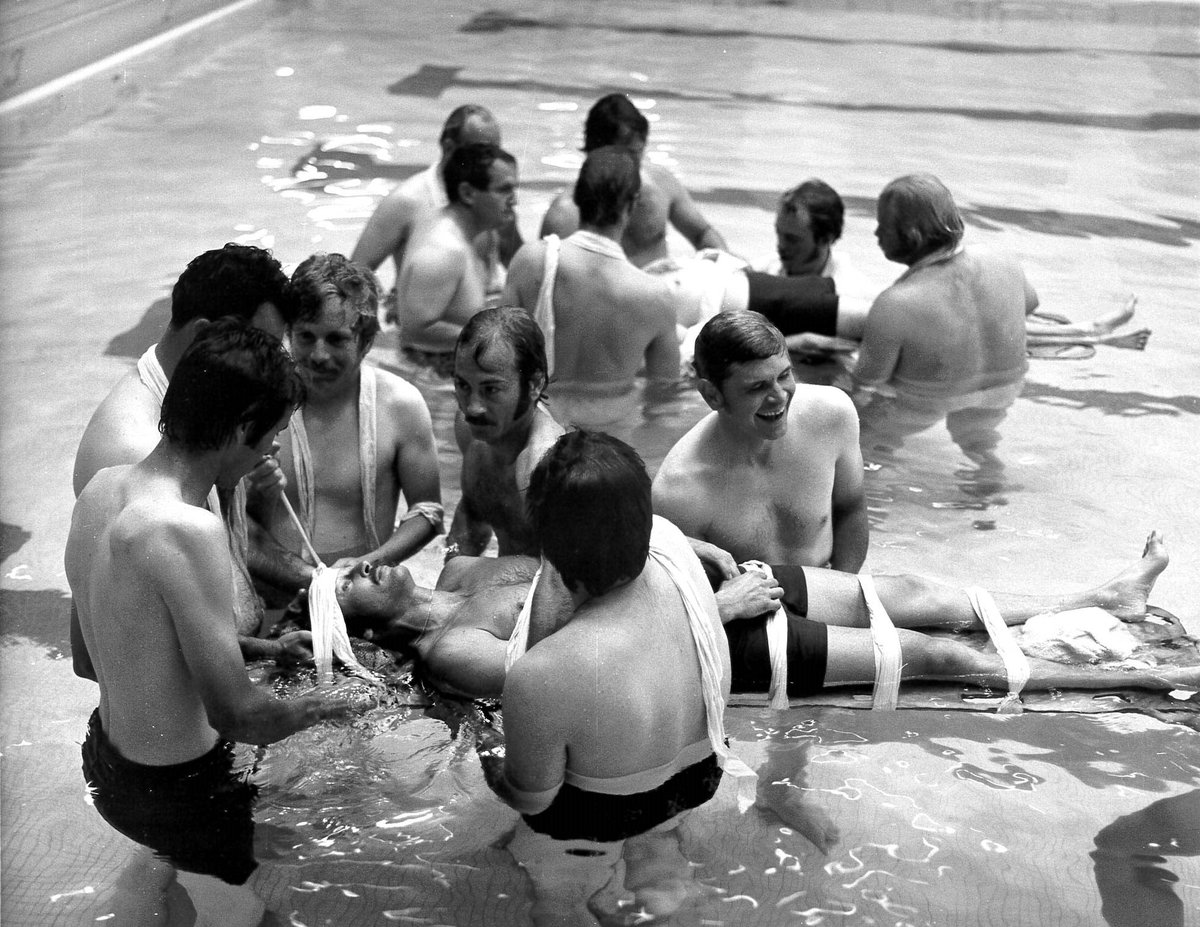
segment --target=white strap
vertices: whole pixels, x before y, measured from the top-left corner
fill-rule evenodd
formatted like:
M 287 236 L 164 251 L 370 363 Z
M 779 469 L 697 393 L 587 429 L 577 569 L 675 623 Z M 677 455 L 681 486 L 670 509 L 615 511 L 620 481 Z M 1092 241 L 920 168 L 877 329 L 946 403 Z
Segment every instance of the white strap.
M 993 644 L 1002 659 L 1008 680 L 1008 693 L 997 708 L 997 713 L 1005 714 L 1020 713 L 1022 709 L 1020 694 L 1029 679 L 1030 667 L 1027 658 L 1017 643 L 989 593 L 981 587 L 970 587 L 966 591 L 976 614 L 983 623 Z
M 137 361 L 137 368 L 140 381 L 154 396 L 159 406 L 163 403 L 168 385 L 168 380 L 156 354 L 157 344 L 150 346 Z
M 557 235 L 551 234 L 544 237 L 545 249 L 542 280 L 534 311 L 534 319 L 543 331 L 548 371 L 552 376 L 555 368 L 555 315 L 553 297 L 559 258 L 561 241 Z
M 529 590 L 507 645 L 504 668 L 506 676 L 513 665 L 527 650 L 533 599 L 540 579 L 542 575 L 543 568 L 540 564 L 532 579 Z
M 773 709 L 785 709 L 790 706 L 787 689 L 788 685 L 788 618 L 782 603 L 767 620 L 766 631 L 771 669 L 771 680 L 768 692 L 769 707 Z M 776 582 L 772 567 L 760 561 L 750 560 L 739 565 L 746 570 L 759 572 L 768 578 L 772 583 Z
M 902 650 L 898 634 L 876 591 L 872 578 L 867 574 L 857 574 L 869 615 L 875 661 L 875 679 L 872 708 L 876 710 L 893 710 L 897 707 L 902 665 Z

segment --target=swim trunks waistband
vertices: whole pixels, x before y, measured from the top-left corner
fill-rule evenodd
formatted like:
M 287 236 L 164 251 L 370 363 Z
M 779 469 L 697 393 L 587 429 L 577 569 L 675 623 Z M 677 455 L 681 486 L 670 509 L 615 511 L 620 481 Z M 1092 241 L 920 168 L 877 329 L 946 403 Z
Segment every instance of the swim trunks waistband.
M 403 356 L 414 364 L 430 370 L 438 376 L 448 379 L 453 376 L 454 362 L 454 350 L 440 352 L 428 351 L 414 347 L 401 345 L 400 351 Z

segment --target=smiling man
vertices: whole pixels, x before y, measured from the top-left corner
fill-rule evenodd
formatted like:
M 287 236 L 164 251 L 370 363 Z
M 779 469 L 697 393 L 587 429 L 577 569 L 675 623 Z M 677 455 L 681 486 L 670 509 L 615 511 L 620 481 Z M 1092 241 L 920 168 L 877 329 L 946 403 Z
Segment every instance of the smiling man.
M 726 549 L 737 562 L 753 559 L 858 572 L 866 558 L 869 532 L 863 489 L 863 468 L 855 408 L 837 388 L 796 384 L 784 336 L 760 314 L 748 311 L 722 312 L 705 324 L 696 340 L 695 357 L 699 391 L 713 411 L 685 434 L 666 456 L 654 481 L 654 510 L 676 524 L 689 536 Z
M 292 349 L 308 390 L 307 405 L 295 414 L 279 457 L 289 497 L 322 560 L 329 564 L 361 561 L 395 564 L 416 552 L 442 530 L 440 486 L 430 412 L 415 386 L 392 374 L 362 363 L 380 327 L 377 317 L 379 289 L 373 273 L 338 254 L 316 254 L 304 261 L 293 274 L 290 287 L 299 315 L 291 330 Z M 277 487 L 257 486 L 256 510 L 270 531 L 287 549 L 299 555 L 304 546 L 281 501 Z M 312 565 L 296 557 L 292 575 L 278 582 L 293 594 L 311 580 Z M 397 522 L 401 493 L 409 508 Z
M 442 209 L 423 215 L 415 224 L 396 279 L 402 352 L 409 360 L 448 375 L 457 338 L 469 318 L 487 305 L 488 294 L 499 291 L 492 278 L 504 272 L 493 258 L 482 259 L 474 243 L 482 233 L 514 223 L 518 181 L 514 156 L 493 144 L 467 144 L 452 152 L 443 173 L 449 203 Z
M 499 555 L 526 554 L 537 556 L 538 549 L 525 513 L 525 495 L 534 466 L 564 430 L 540 401 L 548 379 L 545 343 L 541 330 L 528 313 L 517 307 L 499 307 L 478 312 L 464 328 L 455 351 L 454 384 L 459 413 L 455 425 L 456 440 L 463 455 L 462 496 L 447 538 L 446 560 L 459 554 L 480 555 L 495 533 Z

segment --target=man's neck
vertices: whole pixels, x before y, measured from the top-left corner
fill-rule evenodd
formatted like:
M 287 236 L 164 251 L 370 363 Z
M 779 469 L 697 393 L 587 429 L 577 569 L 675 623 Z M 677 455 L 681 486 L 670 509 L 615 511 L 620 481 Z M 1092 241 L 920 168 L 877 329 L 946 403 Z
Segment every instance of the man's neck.
M 183 329 L 168 325 L 155 348 L 155 355 L 166 377 L 169 381 L 183 355 L 194 339 L 194 330 L 190 327 Z
M 388 622 L 388 632 L 408 636 L 407 644 L 423 655 L 425 649 L 431 646 L 438 637 L 437 633 L 448 623 L 457 612 L 462 600 L 460 594 L 414 585 L 410 593 L 397 603 L 395 616 Z
M 716 426 L 713 433 L 720 453 L 726 461 L 735 462 L 751 466 L 765 466 L 769 463 L 779 439 L 766 438 L 750 430 L 737 426 L 719 411 L 715 420 Z
M 220 473 L 221 465 L 219 452 L 207 452 L 196 454 L 185 451 L 164 438 L 146 458 L 137 466 L 177 486 L 181 500 L 189 504 L 203 507 Z
M 310 411 L 318 415 L 326 415 L 339 412 L 349 404 L 356 403 L 359 395 L 361 375 L 361 363 L 353 376 L 327 391 L 318 392 L 310 389 L 304 406 L 305 410 Z
M 814 257 L 795 268 L 787 270 L 787 275 L 793 277 L 818 276 L 823 273 L 830 259 L 831 251 L 829 245 L 818 245 Z
M 470 208 L 461 202 L 456 201 L 448 204 L 445 208 L 445 212 L 454 222 L 467 242 L 473 242 L 475 238 L 485 230 L 476 219 Z
M 536 402 L 528 412 L 497 440 L 487 444 L 493 456 L 503 462 L 512 464 L 528 446 L 532 431 L 535 417 L 538 413 Z
M 588 232 L 620 244 L 625 230 L 628 224 L 627 219 L 613 224 L 605 226 L 590 224 L 581 222 L 579 228 L 580 231 Z

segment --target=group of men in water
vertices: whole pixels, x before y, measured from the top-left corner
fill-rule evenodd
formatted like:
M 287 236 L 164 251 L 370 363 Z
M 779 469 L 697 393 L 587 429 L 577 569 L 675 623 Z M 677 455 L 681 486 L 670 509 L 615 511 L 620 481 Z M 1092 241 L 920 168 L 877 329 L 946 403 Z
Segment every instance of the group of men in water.
M 175 284 L 168 328 L 103 402 L 84 432 L 75 466 L 76 507 L 66 553 L 75 669 L 101 685 L 83 754 L 98 809 L 115 827 L 184 867 L 241 882 L 254 860 L 216 852 L 246 794 L 173 792 L 174 784 L 229 774 L 229 741 L 265 744 L 351 709 L 335 691 L 281 702 L 248 683 L 243 659 L 305 660 L 307 631 L 267 639 L 263 605 L 280 606 L 333 570 L 334 605 L 353 631 L 415 656 L 432 685 L 459 696 L 503 696 L 506 746 L 479 745 L 495 791 L 522 813 L 530 835 L 616 841 L 659 826 L 712 796 L 723 770 L 746 775 L 724 743 L 722 709 L 730 690 L 772 692 L 773 705 L 830 686 L 892 677 L 1012 684 L 1011 658 L 916 632 L 917 627 L 993 630 L 1043 613 L 1096 606 L 1120 620 L 1137 620 L 1168 555 L 1153 533 L 1141 558 L 1112 580 L 1078 595 L 986 597 L 913 576 L 866 577 L 868 538 L 857 405 L 888 386 L 889 419 L 913 431 L 948 413 L 974 423 L 950 430 L 980 463 L 1025 371 L 1026 317 L 1038 300 L 1016 264 L 962 249 L 962 220 L 947 190 L 927 174 L 895 180 L 880 197 L 878 239 L 885 254 L 909 269 L 865 311 L 843 296 L 846 268 L 830 251 L 843 226 L 840 198 L 814 181 L 786 193 L 775 221 L 783 276 L 711 254 L 677 266 L 665 252 L 668 221 L 699 249 L 726 248 L 675 177 L 643 159 L 648 126 L 627 97 L 610 95 L 588 114 L 584 163 L 572 195 L 552 203 L 539 241 L 521 243 L 515 229 L 516 161 L 501 149 L 495 120 L 478 106 L 456 109 L 443 131 L 441 161 L 383 202 L 352 255 L 313 254 L 288 279 L 268 252 L 234 244 L 197 256 Z M 676 379 L 684 344 L 709 413 L 676 444 L 653 478 L 627 443 L 555 416 L 547 388 L 605 391 L 639 373 Z M 419 586 L 402 562 L 443 531 L 438 455 L 428 408 L 412 383 L 364 361 L 380 328 L 381 293 L 371 268 L 390 255 L 398 266 L 395 303 L 406 355 L 453 378 L 463 493 L 447 534 L 445 566 L 433 588 Z M 852 392 L 794 382 L 790 347 L 807 334 L 862 341 Z M 1113 677 L 1094 667 L 1028 661 L 1028 687 L 1108 685 Z M 1200 685 L 1195 668 L 1122 672 L 1120 684 L 1158 689 Z M 172 816 L 185 807 L 215 823 L 182 838 Z

